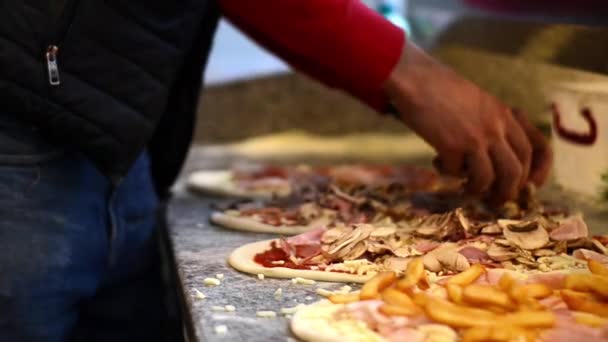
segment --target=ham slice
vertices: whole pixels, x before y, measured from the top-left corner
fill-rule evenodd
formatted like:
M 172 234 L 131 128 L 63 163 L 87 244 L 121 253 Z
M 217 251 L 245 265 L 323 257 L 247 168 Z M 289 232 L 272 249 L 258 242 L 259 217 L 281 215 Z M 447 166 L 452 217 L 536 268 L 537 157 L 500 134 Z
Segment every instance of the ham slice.
M 565 280 L 567 275 L 566 273 L 558 272 L 553 272 L 549 273 L 534 274 L 529 277 L 527 282 L 532 283 L 539 283 L 544 284 L 550 287 L 555 290 L 559 289 L 563 289 L 565 284 Z
M 581 238 L 588 237 L 588 229 L 586 224 L 581 217 L 576 216 L 568 219 L 560 224 L 560 226 L 550 232 L 550 239 L 557 241 L 564 241 L 575 240 Z
M 425 254 L 435 249 L 441 245 L 440 243 L 434 241 L 426 240 L 419 240 L 414 246 L 415 249 L 420 252 L 424 254 Z
M 486 252 L 478 248 L 471 246 L 465 246 L 465 247 L 459 250 L 458 253 L 466 257 L 469 262 L 473 263 L 477 263 L 481 262 L 490 261 L 490 258 Z
M 407 327 L 403 327 L 395 330 L 391 332 L 387 332 L 382 334 L 389 342 L 401 342 L 405 341 L 412 342 L 424 342 L 424 335 L 420 332 L 412 328 Z
M 591 250 L 585 249 L 578 249 L 573 252 L 573 256 L 578 259 L 585 260 L 594 260 L 603 264 L 604 264 L 608 265 L 608 256 L 596 252 Z
M 293 236 L 286 239 L 289 244 L 294 245 L 320 244 L 322 235 L 324 234 L 327 229 L 324 227 L 319 227 L 305 233 Z

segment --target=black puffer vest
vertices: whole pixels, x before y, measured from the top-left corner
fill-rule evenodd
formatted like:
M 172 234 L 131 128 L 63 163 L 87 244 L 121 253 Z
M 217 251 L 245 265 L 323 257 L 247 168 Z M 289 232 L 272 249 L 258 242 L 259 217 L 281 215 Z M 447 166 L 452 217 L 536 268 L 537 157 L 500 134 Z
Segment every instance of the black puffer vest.
M 203 72 L 219 12 L 214 0 L 0 0 L 0 120 L 4 112 L 14 113 L 38 127 L 51 140 L 80 151 L 114 182 L 118 182 L 144 148 L 148 147 L 157 188 L 163 196 L 177 175 L 191 141 L 195 111 Z

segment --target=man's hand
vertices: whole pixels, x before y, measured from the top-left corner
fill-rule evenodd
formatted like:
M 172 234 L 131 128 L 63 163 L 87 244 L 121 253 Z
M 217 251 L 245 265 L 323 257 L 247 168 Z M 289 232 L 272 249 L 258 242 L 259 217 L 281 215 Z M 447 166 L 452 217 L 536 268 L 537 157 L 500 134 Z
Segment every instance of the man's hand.
M 472 194 L 485 197 L 499 203 L 516 198 L 523 186 L 530 181 L 540 185 L 545 181 L 550 170 L 552 154 L 544 136 L 528 120 L 525 114 L 513 111 L 494 97 L 486 93 L 471 82 L 461 77 L 426 54 L 409 41 L 399 63 L 385 84 L 388 95 L 399 112 L 404 122 L 437 150 L 438 154 L 436 165 L 441 172 L 456 176 L 467 177 L 467 190 Z

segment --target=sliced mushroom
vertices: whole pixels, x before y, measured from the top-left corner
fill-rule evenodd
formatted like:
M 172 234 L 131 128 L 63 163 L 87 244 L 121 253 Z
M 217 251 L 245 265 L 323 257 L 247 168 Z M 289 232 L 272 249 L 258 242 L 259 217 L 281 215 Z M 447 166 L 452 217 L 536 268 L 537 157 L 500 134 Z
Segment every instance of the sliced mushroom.
M 502 234 L 503 229 L 497 224 L 491 224 L 482 228 L 480 232 L 483 234 L 493 235 L 497 235 Z
M 529 267 L 536 268 L 538 267 L 538 263 L 536 262 L 523 257 L 518 257 L 514 259 L 519 263 L 525 265 Z
M 373 254 L 375 254 L 392 253 L 393 249 L 382 241 L 368 241 L 367 246 L 367 251 Z
M 423 263 L 426 269 L 432 272 L 436 273 L 442 270 L 443 267 L 434 254 L 425 254 L 423 258 Z
M 348 226 L 340 226 L 328 230 L 324 233 L 320 241 L 324 244 L 331 244 L 335 242 L 353 231 L 353 228 Z
M 608 255 L 608 248 L 605 247 L 601 242 L 596 239 L 591 239 L 591 243 L 594 250 L 605 255 Z
M 503 226 L 503 234 L 510 243 L 519 247 L 525 250 L 532 250 L 541 248 L 547 245 L 549 241 L 549 235 L 543 227 L 535 223 L 534 225 L 528 224 L 509 225 L 505 228 Z M 530 230 L 532 226 L 534 229 Z
M 391 235 L 396 234 L 395 233 L 397 229 L 393 227 L 380 227 L 375 229 L 371 232 L 370 237 L 374 238 L 379 237 L 387 237 Z
M 506 247 L 501 246 L 495 243 L 488 248 L 487 253 L 492 260 L 500 262 L 514 259 L 520 255 L 511 249 Z
M 532 252 L 532 255 L 535 257 L 547 257 L 556 255 L 555 251 L 554 251 L 550 249 L 540 249 Z
M 461 254 L 454 251 L 445 251 L 447 252 L 439 253 L 435 256 L 439 262 L 445 269 L 456 272 L 461 272 L 466 270 L 470 268 L 470 264 L 466 257 Z
M 412 258 L 392 257 L 388 257 L 390 258 L 385 259 L 383 263 L 383 264 L 386 269 L 400 273 L 405 271 Z
M 426 226 L 416 229 L 415 233 L 420 236 L 426 238 L 430 238 L 435 237 L 441 232 L 441 228 L 438 226 Z
M 499 220 L 499 225 L 503 226 L 503 230 L 508 230 L 514 232 L 520 233 L 529 232 L 533 231 L 539 228 L 539 225 L 537 221 L 516 221 L 516 223 L 506 223 L 504 222 L 509 220 Z M 500 223 L 503 222 L 503 224 Z
M 422 255 L 423 254 L 417 251 L 409 245 L 405 245 L 393 251 L 394 254 L 399 257 L 405 257 Z
M 496 244 L 503 247 L 510 247 L 511 245 L 511 244 L 508 240 L 504 239 L 495 239 L 494 242 Z
M 520 216 L 521 212 L 520 208 L 518 204 L 512 201 L 507 201 L 509 202 L 504 203 L 502 207 L 500 209 L 500 215 L 508 219 L 512 219 L 517 218 Z
M 365 241 L 361 241 L 354 245 L 352 249 L 347 253 L 339 257 L 343 260 L 354 260 L 360 258 L 367 250 L 367 244 Z
M 471 231 L 472 225 L 471 221 L 465 216 L 464 211 L 462 208 L 458 208 L 455 212 L 457 218 L 462 227 L 468 232 Z

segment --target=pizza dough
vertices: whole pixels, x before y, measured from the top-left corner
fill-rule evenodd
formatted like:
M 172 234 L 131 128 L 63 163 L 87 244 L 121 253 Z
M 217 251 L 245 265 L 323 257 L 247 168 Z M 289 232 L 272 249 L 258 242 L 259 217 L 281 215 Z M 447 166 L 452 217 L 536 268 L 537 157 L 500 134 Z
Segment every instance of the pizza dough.
M 269 233 L 285 235 L 295 235 L 300 234 L 327 223 L 326 221 L 315 221 L 307 226 L 274 226 L 257 221 L 250 217 L 245 217 L 229 215 L 221 212 L 214 212 L 211 216 L 211 221 L 216 224 L 226 228 L 243 231 L 262 233 Z
M 213 195 L 251 199 L 269 199 L 275 197 L 283 197 L 288 196 L 291 190 L 289 186 L 281 187 L 276 187 L 272 189 L 268 189 L 258 188 L 260 189 L 250 188 L 250 189 L 239 187 L 233 179 L 233 172 L 230 170 L 205 170 L 201 171 L 193 172 L 188 179 L 187 184 L 190 189 Z
M 299 277 L 318 281 L 352 283 L 363 283 L 372 278 L 373 274 L 367 275 L 363 275 L 335 272 L 329 272 L 313 270 L 301 270 L 282 267 L 275 267 L 271 268 L 262 266 L 254 261 L 255 255 L 263 252 L 269 249 L 271 242 L 275 241 L 279 244 L 279 240 L 266 240 L 248 244 L 238 248 L 231 253 L 228 260 L 229 264 L 234 268 L 242 272 L 255 275 L 262 274 L 265 276 L 276 278 L 294 278 Z
M 345 341 L 362 342 L 386 342 L 385 338 L 371 330 L 363 323 L 359 321 L 342 319 L 338 320 L 334 319 L 334 314 L 345 306 L 342 304 L 333 304 L 328 301 L 325 300 L 309 305 L 297 311 L 291 321 L 290 326 L 292 331 L 299 339 L 310 342 L 341 342 Z

